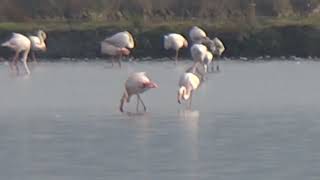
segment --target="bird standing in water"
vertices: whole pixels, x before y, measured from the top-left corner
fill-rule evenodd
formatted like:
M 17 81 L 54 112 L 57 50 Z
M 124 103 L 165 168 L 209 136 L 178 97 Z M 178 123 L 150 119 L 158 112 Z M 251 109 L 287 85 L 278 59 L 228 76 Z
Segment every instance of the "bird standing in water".
M 128 79 L 126 80 L 125 85 L 125 90 L 123 95 L 120 101 L 120 111 L 124 113 L 124 109 L 123 108 L 125 103 L 129 103 L 132 96 L 135 95 L 137 96 L 137 101 L 136 110 L 138 113 L 139 109 L 139 103 L 141 102 L 145 112 L 147 110 L 145 105 L 140 96 L 140 94 L 150 89 L 159 87 L 158 86 L 158 85 L 152 81 L 151 80 L 146 74 L 145 72 L 138 72 L 130 75 Z
M 22 52 L 22 59 L 21 59 L 27 74 L 28 75 L 32 74 L 31 73 L 27 64 L 27 60 L 28 56 L 31 46 L 31 41 L 25 36 L 21 34 L 17 33 L 13 33 L 11 38 L 7 41 L 3 43 L 2 44 L 3 47 L 7 47 L 15 51 L 15 54 L 12 61 L 10 65 L 11 69 L 12 69 L 14 65 L 15 68 L 18 75 L 19 73 L 19 69 L 17 64 L 18 62 L 19 56 Z
M 196 26 L 194 26 L 190 29 L 189 34 L 189 36 L 193 44 L 194 43 L 203 43 L 201 42 L 205 40 L 208 39 L 206 32 L 202 29 Z
M 188 69 L 185 73 L 181 75 L 179 82 L 179 86 L 177 98 L 178 103 L 181 104 L 183 99 L 184 100 L 186 101 L 189 100 L 189 108 L 191 108 L 192 100 L 192 96 L 194 91 L 197 90 L 203 81 L 204 79 L 204 73 L 202 69 L 200 68 L 203 68 L 203 65 L 198 62 L 196 62 L 193 66 Z
M 188 46 L 188 43 L 186 39 L 180 34 L 175 33 L 171 33 L 169 34 L 164 36 L 164 47 L 166 50 L 171 49 L 175 50 L 176 51 L 175 60 L 176 64 L 178 62 L 179 50 L 184 47 L 185 48 L 189 47 Z
M 122 31 L 124 32 L 119 32 L 110 37 L 107 38 L 101 42 L 101 52 L 102 54 L 106 54 L 112 56 L 112 67 L 114 64 L 114 57 L 117 57 L 118 59 L 119 66 L 121 67 L 121 60 L 122 56 L 126 56 L 130 54 L 130 50 L 128 49 L 133 49 L 135 45 L 134 43 L 133 36 L 127 31 Z

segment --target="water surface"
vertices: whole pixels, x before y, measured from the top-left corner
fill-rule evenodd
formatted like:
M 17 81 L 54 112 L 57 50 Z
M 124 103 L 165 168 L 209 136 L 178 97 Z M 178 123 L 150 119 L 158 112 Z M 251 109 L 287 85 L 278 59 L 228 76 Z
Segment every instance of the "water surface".
M 178 105 L 176 101 L 177 83 L 180 75 L 192 62 L 184 61 L 175 66 L 173 62 L 152 62 L 126 63 L 122 69 L 112 68 L 107 62 L 42 62 L 32 67 L 32 76 L 28 78 L 10 75 L 7 64 L 0 64 L 0 175 L 1 179 L 20 180 L 67 180 L 144 179 L 203 180 L 208 179 L 231 180 L 238 179 L 255 180 L 286 179 L 291 180 L 318 179 L 320 175 L 320 145 L 317 140 L 320 135 L 320 85 L 317 80 L 320 75 L 320 63 L 312 61 L 301 62 L 289 61 L 254 62 L 232 61 L 220 62 L 222 72 L 209 74 L 206 81 L 194 95 L 192 110 L 186 110 L 184 105 Z M 148 113 L 135 113 L 135 98 L 125 109 L 133 113 L 121 114 L 118 110 L 120 98 L 123 92 L 123 84 L 129 74 L 136 71 L 145 71 L 161 87 L 147 92 L 142 96 L 148 108 Z

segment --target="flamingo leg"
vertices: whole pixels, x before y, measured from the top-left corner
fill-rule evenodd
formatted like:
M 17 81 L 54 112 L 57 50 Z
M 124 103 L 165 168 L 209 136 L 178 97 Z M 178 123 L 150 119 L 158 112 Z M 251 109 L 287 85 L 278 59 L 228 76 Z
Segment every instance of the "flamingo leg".
M 118 63 L 120 68 L 122 67 L 122 62 L 121 64 L 122 60 L 122 55 L 120 55 L 118 59 Z
M 218 63 L 217 62 L 217 67 L 216 68 L 219 73 L 220 69 L 220 68 Z
M 147 110 L 147 109 L 139 94 L 137 95 L 140 101 L 143 106 L 145 113 Z
M 28 75 L 32 74 L 31 73 L 27 64 L 27 59 L 29 51 L 30 50 L 26 50 L 23 55 L 23 58 L 22 59 L 24 67 L 25 67 L 25 70 L 27 74 Z
M 188 104 L 188 109 L 191 109 L 192 101 L 193 91 L 191 91 L 190 95 L 189 106 Z
M 136 110 L 138 113 L 139 109 L 139 104 L 140 102 L 139 95 L 137 95 L 137 101 Z
M 32 59 L 36 64 L 37 62 L 35 55 L 35 52 L 33 51 L 31 53 Z
M 10 65 L 11 69 L 15 68 L 15 69 L 18 75 L 19 73 L 19 69 L 17 65 L 18 62 L 19 52 L 16 52 L 14 56 L 13 55 L 12 63 Z
M 111 58 L 112 62 L 112 67 L 114 67 L 114 57 Z
M 176 65 L 178 62 L 179 50 L 180 49 L 176 50 L 175 61 Z
M 211 65 L 211 72 L 214 72 L 214 64 L 216 63 L 212 62 Z

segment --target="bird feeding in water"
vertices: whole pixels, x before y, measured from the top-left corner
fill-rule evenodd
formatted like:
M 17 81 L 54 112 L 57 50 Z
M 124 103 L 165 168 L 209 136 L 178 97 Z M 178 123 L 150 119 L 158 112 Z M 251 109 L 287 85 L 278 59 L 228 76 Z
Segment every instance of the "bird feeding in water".
M 133 49 L 135 45 L 134 43 L 133 36 L 127 31 L 122 31 L 124 32 L 119 32 L 105 39 L 101 42 L 101 54 L 104 54 L 112 56 L 112 67 L 114 64 L 114 58 L 116 58 L 118 59 L 119 67 L 121 67 L 122 56 L 127 56 L 130 54 L 130 50 L 128 49 Z
M 177 100 L 180 105 L 184 99 L 184 101 L 189 101 L 189 108 L 191 108 L 192 100 L 192 96 L 194 91 L 197 90 L 203 81 L 204 77 L 204 73 L 201 68 L 202 67 L 203 68 L 202 64 L 201 64 L 198 62 L 196 62 L 193 66 L 188 69 L 185 73 L 181 75 L 179 82 L 179 87 L 177 96 Z
M 176 64 L 178 62 L 179 50 L 182 48 L 186 48 L 188 47 L 188 43 L 186 39 L 180 34 L 175 33 L 171 33 L 169 34 L 164 36 L 164 48 L 167 50 L 171 49 L 175 50 L 176 54 L 175 56 L 175 60 Z
M 30 51 L 33 61 L 37 62 L 35 55 L 35 52 L 45 52 L 47 49 L 45 41 L 47 37 L 46 33 L 42 30 L 40 30 L 38 31 L 36 36 L 29 36 L 29 38 L 31 42 L 31 53 Z
M 15 54 L 11 63 L 10 64 L 11 69 L 13 69 L 13 65 L 16 70 L 17 74 L 19 74 L 18 61 L 20 54 L 22 54 L 22 58 L 21 60 L 24 66 L 27 75 L 30 75 L 31 73 L 27 64 L 27 61 L 28 55 L 30 51 L 31 45 L 31 41 L 25 36 L 21 34 L 17 33 L 12 33 L 12 37 L 7 41 L 3 43 L 2 44 L 3 47 L 7 47 L 15 51 Z
M 120 101 L 120 111 L 123 112 L 124 112 L 124 105 L 125 103 L 129 103 L 132 96 L 135 95 L 137 96 L 137 101 L 136 110 L 138 113 L 139 109 L 140 101 L 143 107 L 145 112 L 146 112 L 147 109 L 143 101 L 140 96 L 140 94 L 150 89 L 154 88 L 158 88 L 158 85 L 151 80 L 147 75 L 145 72 L 138 72 L 131 74 L 128 78 L 125 83 L 125 90 L 122 97 Z
M 213 56 L 213 57 L 219 59 L 222 54 L 225 50 L 225 47 L 223 43 L 219 38 L 216 37 L 212 40 L 210 39 L 206 41 Z M 220 69 L 219 64 L 217 64 L 217 71 L 221 70 Z M 212 65 L 211 68 L 212 71 L 214 71 L 214 65 Z
M 195 62 L 199 62 L 199 63 L 203 64 L 208 51 L 207 47 L 205 45 L 201 44 L 196 44 L 192 45 L 192 46 L 190 50 L 192 58 Z

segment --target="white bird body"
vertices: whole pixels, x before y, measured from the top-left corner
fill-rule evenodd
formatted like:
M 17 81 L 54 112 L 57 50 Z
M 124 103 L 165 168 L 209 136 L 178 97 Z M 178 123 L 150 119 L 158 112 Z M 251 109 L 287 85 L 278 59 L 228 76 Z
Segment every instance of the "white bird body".
M 191 72 L 185 72 L 180 78 L 179 83 L 179 87 L 177 99 L 179 104 L 180 104 L 182 100 L 189 100 L 190 98 L 190 103 L 189 105 L 191 106 L 192 93 L 200 86 L 201 80 L 198 76 Z
M 192 49 L 190 49 L 193 60 L 199 62 L 203 63 L 208 51 L 207 47 L 205 45 L 201 44 L 195 44 L 190 48 Z
M 224 44 L 223 44 L 221 40 L 216 37 L 217 38 L 212 39 L 214 40 L 210 40 L 211 42 L 209 44 L 210 48 L 212 52 L 215 56 L 221 56 L 222 54 L 225 50 Z
M 176 64 L 178 60 L 179 50 L 184 47 L 187 48 L 188 46 L 188 41 L 180 34 L 175 33 L 171 33 L 169 34 L 164 36 L 164 48 L 167 49 L 165 50 L 172 49 L 176 51 L 176 57 L 175 55 Z
M 119 32 L 110 37 L 107 38 L 101 42 L 101 54 L 106 54 L 112 56 L 118 56 L 118 61 L 120 68 L 121 66 L 121 57 L 124 55 L 128 55 L 131 53 L 130 52 L 128 48 L 132 49 L 135 46 L 133 38 L 131 34 L 127 31 L 122 31 L 124 32 Z M 112 57 L 112 67 L 114 63 L 114 60 Z
M 208 67 L 212 62 L 213 58 L 213 54 L 209 51 L 207 51 L 207 52 L 204 59 L 204 64 L 205 72 L 208 72 Z
M 3 43 L 2 44 L 3 47 L 8 47 L 18 52 L 29 50 L 30 50 L 30 47 L 31 43 L 29 39 L 25 36 L 21 34 L 17 33 L 12 33 L 12 37 L 7 41 Z
M 171 49 L 176 50 L 176 51 L 183 47 L 188 47 L 188 43 L 186 39 L 181 35 L 176 33 L 171 33 L 169 34 L 164 36 L 164 47 L 166 50 Z
M 102 41 L 101 44 L 101 52 L 102 54 L 106 54 L 111 56 L 115 56 L 123 54 L 125 55 L 129 55 L 130 53 L 130 51 L 126 48 L 120 48 L 108 43 L 104 41 Z
M 192 42 L 195 43 L 201 43 L 202 40 L 207 38 L 207 35 L 205 31 L 200 28 L 196 26 L 193 26 L 189 32 L 189 36 Z
M 123 111 L 123 107 L 125 102 L 129 103 L 130 102 L 130 98 L 134 95 L 137 95 L 138 100 L 137 101 L 137 110 L 138 112 L 139 101 L 141 102 L 144 107 L 145 112 L 146 110 L 146 108 L 139 94 L 140 94 L 152 88 L 157 88 L 158 86 L 153 82 L 151 80 L 146 74 L 145 72 L 138 72 L 130 75 L 128 79 L 126 80 L 125 85 L 125 91 L 121 99 L 120 110 L 122 113 Z
M 107 39 L 103 40 L 117 47 L 122 48 L 130 48 L 130 49 L 134 48 L 135 44 L 134 43 L 133 36 L 127 31 L 122 31 L 124 32 L 119 32 L 110 37 L 106 38 Z
M 17 71 L 18 74 L 19 72 L 19 70 L 17 65 L 20 52 L 21 53 L 23 53 L 22 57 L 22 61 L 27 74 L 29 75 L 30 73 L 30 71 L 27 64 L 27 59 L 31 46 L 31 41 L 25 36 L 21 34 L 17 33 L 13 33 L 11 38 L 7 41 L 3 43 L 2 44 L 3 47 L 7 47 L 10 48 L 15 51 L 15 54 L 12 61 L 11 66 L 12 68 L 12 64 L 14 65 Z
M 47 36 L 46 35 L 44 31 L 40 30 L 37 32 L 37 36 L 29 36 L 29 38 L 31 42 L 31 50 L 34 51 L 46 51 L 46 45 L 45 41 Z

